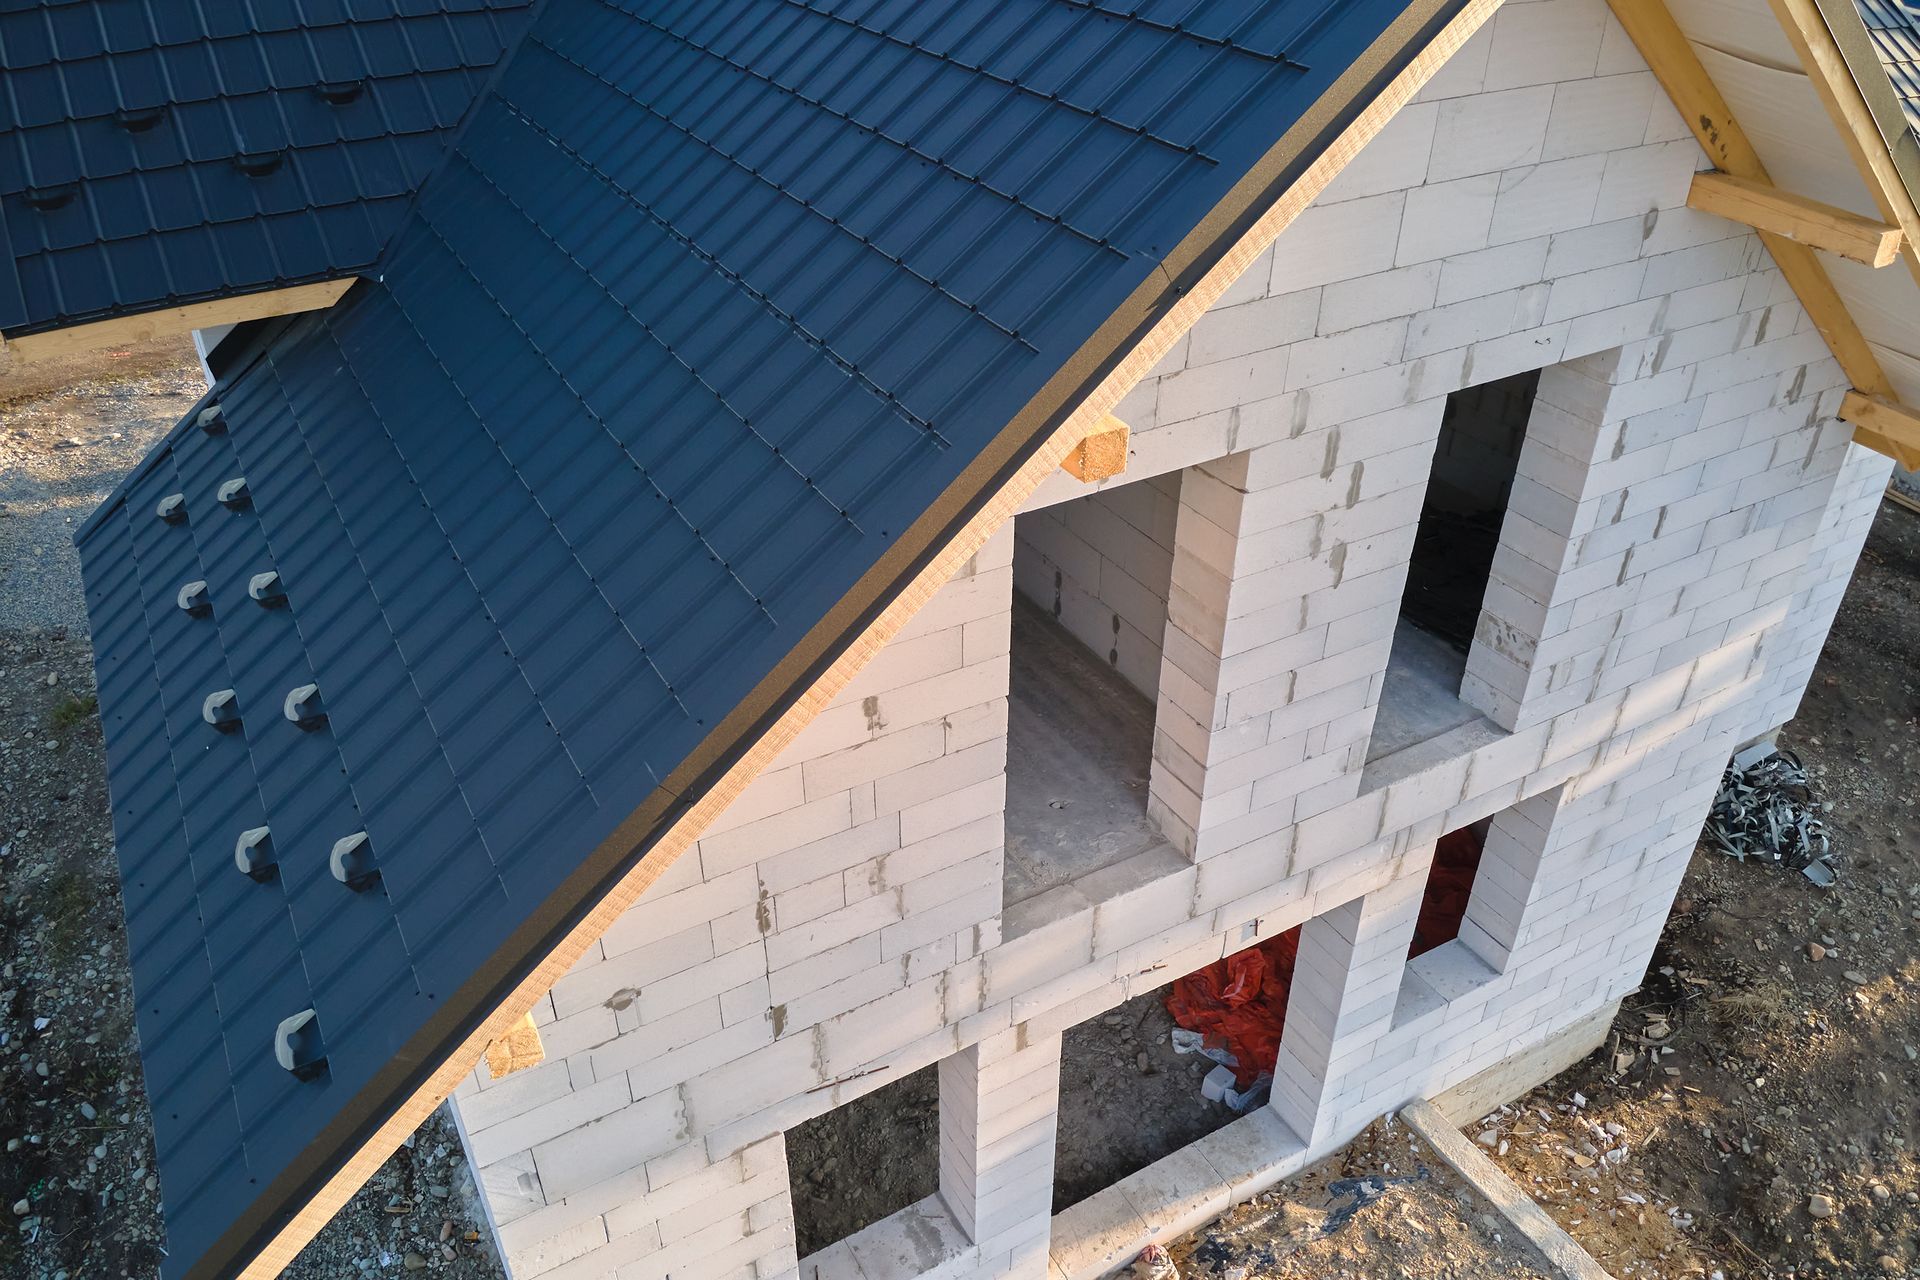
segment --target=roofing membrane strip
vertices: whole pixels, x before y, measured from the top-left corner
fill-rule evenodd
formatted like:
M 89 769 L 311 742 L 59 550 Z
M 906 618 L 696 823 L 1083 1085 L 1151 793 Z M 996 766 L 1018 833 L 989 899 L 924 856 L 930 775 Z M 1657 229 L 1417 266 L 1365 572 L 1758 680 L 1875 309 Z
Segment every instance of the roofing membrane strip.
M 169 1238 L 166 1276 L 226 1275 L 262 1244 L 534 962 L 524 931 L 580 915 L 580 868 L 618 873 L 645 849 L 607 846 L 616 828 L 716 741 L 716 730 L 860 584 L 1144 283 L 1162 308 L 1178 294 L 1160 263 L 1402 14 L 1390 0 L 845 0 L 550 0 L 402 221 L 380 267 L 331 310 L 264 325 L 243 340 L 214 393 L 221 429 L 184 421 L 80 533 Z M 305 1081 L 275 1061 L 276 1028 L 311 1007 L 326 1049 L 325 1071 Z M 335 842 L 364 831 L 377 879 L 355 891 L 328 866 Z M 277 874 L 256 880 L 236 865 L 236 845 L 265 825 Z M 223 732 L 202 715 L 208 694 L 233 690 L 240 726 Z M 312 684 L 326 714 L 289 719 L 288 696 Z M 248 584 L 277 572 L 285 599 L 256 601 Z M 205 582 L 210 613 L 178 606 L 190 582 Z M 250 500 L 223 505 L 220 485 L 239 476 Z M 1384 80 L 1411 51 L 1397 47 L 1370 72 Z M 178 492 L 187 519 L 168 523 L 158 507 Z

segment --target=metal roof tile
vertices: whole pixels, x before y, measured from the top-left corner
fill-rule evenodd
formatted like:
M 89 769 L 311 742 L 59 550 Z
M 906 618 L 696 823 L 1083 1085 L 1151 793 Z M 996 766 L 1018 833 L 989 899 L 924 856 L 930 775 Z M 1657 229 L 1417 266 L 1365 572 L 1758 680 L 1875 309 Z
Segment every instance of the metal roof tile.
M 369 269 L 491 69 L 526 27 L 531 0 L 375 0 L 352 7 L 303 3 L 184 5 L 156 0 L 100 0 L 0 13 L 0 72 L 9 80 L 11 121 L 0 119 L 19 162 L 0 164 L 0 207 L 7 211 L 3 248 L 21 280 L 34 279 L 17 316 L 0 310 L 0 325 L 10 337 L 128 312 L 210 298 L 220 293 L 355 273 Z M 211 257 L 211 267 L 161 269 L 171 253 L 114 253 L 111 276 L 98 274 L 107 257 L 59 252 L 97 241 L 136 238 L 190 226 L 207 228 L 197 252 Z M 297 224 L 251 222 L 256 213 L 363 204 L 354 234 L 316 238 Z M 111 230 L 98 229 L 77 213 L 32 208 L 24 199 L 29 190 L 75 184 L 75 211 L 114 201 Z M 331 102 L 318 88 L 361 83 L 367 91 Z M 234 170 L 235 161 L 272 166 L 272 173 L 254 178 Z M 149 227 L 136 226 L 143 207 L 155 210 Z M 377 139 L 379 154 L 352 150 Z

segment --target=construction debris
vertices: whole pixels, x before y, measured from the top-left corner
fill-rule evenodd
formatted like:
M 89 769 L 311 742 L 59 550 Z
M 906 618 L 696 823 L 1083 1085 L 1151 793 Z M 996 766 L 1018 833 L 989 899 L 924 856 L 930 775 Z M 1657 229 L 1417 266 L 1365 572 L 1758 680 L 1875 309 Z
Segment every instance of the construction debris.
M 1736 756 L 1724 775 L 1705 827 L 1705 836 L 1718 850 L 1743 862 L 1751 858 L 1775 862 L 1790 869 L 1801 870 L 1813 883 L 1826 887 L 1835 877 L 1827 858 L 1830 846 L 1825 817 L 1826 805 L 1813 797 L 1807 773 L 1797 756 L 1790 751 L 1770 750 L 1756 758 L 1749 751 Z

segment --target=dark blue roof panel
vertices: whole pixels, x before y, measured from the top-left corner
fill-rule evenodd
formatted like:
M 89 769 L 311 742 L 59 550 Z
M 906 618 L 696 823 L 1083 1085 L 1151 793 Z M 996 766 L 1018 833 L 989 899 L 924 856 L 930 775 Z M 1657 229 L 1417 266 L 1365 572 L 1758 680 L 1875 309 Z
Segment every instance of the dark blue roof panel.
M 361 272 L 372 265 L 496 64 L 526 28 L 532 0 L 0 0 L 0 332 L 15 336 L 112 315 Z
M 1398 0 L 1148 0 L 1136 6 L 1049 0 L 550 0 L 395 234 L 380 271 L 328 311 L 262 326 L 229 356 L 217 390 L 224 431 L 184 422 L 82 531 L 143 1042 L 169 1226 L 168 1276 L 223 1275 L 263 1242 L 647 848 L 654 834 L 807 685 L 1124 349 L 1365 96 L 1456 3 L 1432 3 L 1409 23 Z M 304 1082 L 275 1064 L 275 1026 L 306 1007 L 317 1011 L 329 1070 Z M 365 831 L 381 879 L 356 893 L 328 871 L 334 841 Z M 234 867 L 235 839 L 268 825 L 279 878 L 256 883 Z M 317 683 L 326 719 L 301 728 L 282 712 L 290 690 Z M 224 733 L 203 720 L 203 699 L 233 689 L 240 727 Z M 1276 148 L 1289 127 L 1320 102 L 1333 107 L 1319 136 Z M 275 608 L 250 598 L 249 582 L 271 569 L 287 592 Z M 188 581 L 208 583 L 210 615 L 176 606 Z M 1332 87 L 1399 20 L 1393 47 Z M 188 519 L 167 524 L 156 504 L 183 493 Z M 223 506 L 220 486 L 239 476 L 250 500 Z

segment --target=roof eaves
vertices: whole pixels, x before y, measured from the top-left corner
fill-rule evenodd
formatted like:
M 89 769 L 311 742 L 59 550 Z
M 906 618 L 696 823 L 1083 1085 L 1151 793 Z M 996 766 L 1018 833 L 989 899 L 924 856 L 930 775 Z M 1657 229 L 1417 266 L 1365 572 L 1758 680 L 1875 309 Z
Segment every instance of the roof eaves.
M 1413 0 L 1366 51 L 1164 259 L 1161 266 L 1112 314 L 906 532 L 631 815 L 582 860 L 557 891 L 515 931 L 492 959 L 440 1003 L 437 1013 L 256 1201 L 190 1274 L 265 1278 L 277 1274 L 484 1054 L 665 869 L 1054 469 L 1077 442 L 1256 256 L 1493 12 L 1501 0 Z
M 1812 8 L 1838 55 L 1845 82 L 1828 60 L 1806 47 L 1801 33 L 1789 19 L 1790 5 L 1774 4 L 1787 38 L 1801 56 L 1803 68 L 1835 116 L 1834 123 L 1858 158 L 1863 177 L 1887 219 L 1907 232 L 1902 256 L 1916 281 L 1920 279 L 1920 145 L 1920 140 L 1908 125 L 1906 112 L 1854 0 L 1799 0 Z M 1840 98 L 1848 94 L 1864 105 L 1872 128 L 1849 124 Z

